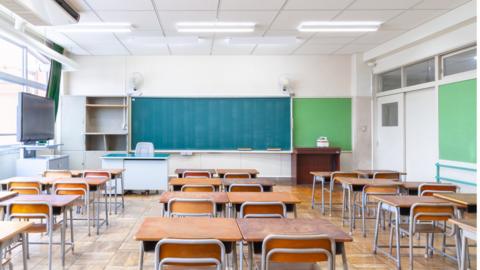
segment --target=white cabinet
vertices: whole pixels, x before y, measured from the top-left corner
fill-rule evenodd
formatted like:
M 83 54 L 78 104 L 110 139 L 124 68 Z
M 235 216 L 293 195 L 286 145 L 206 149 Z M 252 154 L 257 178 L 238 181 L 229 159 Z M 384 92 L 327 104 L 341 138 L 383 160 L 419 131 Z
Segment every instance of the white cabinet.
M 69 156 L 69 169 L 78 170 L 83 170 L 85 167 L 85 156 L 86 152 L 84 151 L 62 151 L 62 153 Z
M 61 132 L 62 150 L 67 151 L 84 151 L 85 149 L 85 97 L 79 96 L 61 96 Z
M 35 158 L 18 159 L 16 163 L 16 176 L 37 176 L 41 175 L 44 171 L 49 170 L 63 170 L 69 168 L 69 159 L 68 155 L 47 155 L 43 156 L 39 156 Z

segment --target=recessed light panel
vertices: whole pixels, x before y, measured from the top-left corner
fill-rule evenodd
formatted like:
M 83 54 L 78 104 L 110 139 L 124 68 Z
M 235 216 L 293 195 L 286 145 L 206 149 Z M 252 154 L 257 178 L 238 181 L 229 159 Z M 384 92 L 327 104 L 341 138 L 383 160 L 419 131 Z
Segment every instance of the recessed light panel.
M 313 21 L 309 22 L 303 22 L 296 28 L 302 32 L 368 32 L 377 31 L 382 22 L 376 21 Z

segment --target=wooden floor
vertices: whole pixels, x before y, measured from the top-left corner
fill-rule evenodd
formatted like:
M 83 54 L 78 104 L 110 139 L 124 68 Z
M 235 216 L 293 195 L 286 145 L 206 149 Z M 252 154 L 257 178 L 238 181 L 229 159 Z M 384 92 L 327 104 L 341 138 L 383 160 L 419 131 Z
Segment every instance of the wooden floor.
M 85 270 L 108 269 L 137 269 L 139 243 L 132 239 L 144 216 L 158 216 L 162 212 L 158 201 L 159 195 L 142 196 L 138 195 L 127 195 L 126 200 L 126 208 L 124 214 L 111 215 L 111 223 L 108 229 L 102 228 L 100 235 L 87 236 L 87 229 L 83 223 L 77 222 L 75 229 L 75 254 L 67 253 L 65 269 L 81 269 Z M 367 226 L 368 232 L 367 239 L 361 236 L 359 222 L 354 235 L 354 242 L 346 245 L 349 269 L 395 269 L 394 263 L 382 255 L 372 255 L 373 221 L 368 221 Z M 334 211 L 332 217 L 320 215 L 319 206 L 313 211 L 310 206 L 311 187 L 299 186 L 295 187 L 289 186 L 275 186 L 274 191 L 290 191 L 298 194 L 303 201 L 298 208 L 299 217 L 310 218 L 326 218 L 341 226 L 340 211 L 338 205 Z M 456 264 L 448 259 L 436 254 L 431 258 L 424 259 L 424 249 L 415 250 L 414 269 L 456 269 Z M 30 250 L 29 269 L 47 269 L 47 247 L 35 245 Z M 61 264 L 59 247 L 54 247 L 54 269 L 62 269 Z M 153 269 L 153 258 L 152 254 L 146 254 L 144 269 Z M 402 263 L 403 269 L 408 269 L 408 249 L 402 249 Z M 21 256 L 17 251 L 14 255 L 14 269 L 22 269 Z M 472 269 L 476 269 L 476 257 L 472 255 Z M 339 202 L 341 193 L 334 193 L 335 202 Z M 338 269 L 342 269 L 340 257 L 336 260 Z M 60 232 L 55 232 L 55 238 L 59 239 Z M 454 244 L 453 239 L 449 239 L 447 243 Z M 426 239 L 422 237 L 419 242 L 424 243 Z M 407 240 L 403 239 L 401 244 L 407 244 Z M 343 228 L 348 231 L 348 225 Z M 471 253 L 477 252 L 472 248 Z M 316 197 L 320 200 L 320 194 Z M 32 239 L 38 239 L 32 235 Z M 383 236 L 380 240 L 386 240 Z

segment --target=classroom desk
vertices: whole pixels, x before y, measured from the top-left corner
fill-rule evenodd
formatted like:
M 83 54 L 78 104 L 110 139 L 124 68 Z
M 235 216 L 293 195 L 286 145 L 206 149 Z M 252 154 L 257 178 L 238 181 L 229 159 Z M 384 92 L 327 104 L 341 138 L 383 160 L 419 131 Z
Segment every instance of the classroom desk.
M 467 270 L 466 264 L 468 260 L 467 258 L 469 253 L 468 248 L 468 239 L 475 241 L 477 241 L 477 230 L 476 219 L 450 219 L 447 221 L 454 226 L 455 230 L 455 234 L 457 250 L 458 265 L 461 270 Z
M 90 170 L 86 169 L 82 170 L 70 170 L 71 173 L 73 177 L 81 177 L 86 172 L 107 172 L 111 174 L 113 179 L 113 177 L 121 177 L 123 173 L 126 170 L 123 168 L 108 168 L 106 169 L 102 169 L 100 170 L 96 169 Z
M 396 230 L 396 257 L 392 256 L 389 252 L 381 249 L 389 246 L 385 245 L 378 245 L 378 237 L 381 212 L 384 211 L 391 212 L 394 216 L 396 228 L 399 228 L 399 221 L 402 216 L 410 215 L 410 210 L 413 205 L 417 203 L 429 203 L 433 204 L 442 203 L 450 203 L 458 208 L 465 208 L 465 206 L 458 204 L 449 202 L 449 201 L 431 196 L 415 196 L 407 195 L 409 196 L 401 195 L 396 196 L 388 195 L 373 195 L 372 198 L 378 201 L 378 206 L 375 226 L 373 252 L 375 255 L 378 251 L 396 262 L 397 269 L 401 269 L 400 252 L 400 248 L 409 246 L 400 246 L 400 230 Z
M 123 180 L 125 185 L 124 190 L 162 190 L 166 191 L 168 188 L 168 164 L 169 154 L 164 154 L 156 153 L 152 156 L 137 156 L 134 154 L 108 154 L 101 157 L 102 161 L 102 169 L 116 168 L 120 168 L 125 170 L 123 174 Z
M 7 200 L 18 195 L 18 193 L 17 192 L 1 191 L 0 192 L 0 202 L 5 201 L 3 200 Z
M 208 178 L 201 177 L 197 178 L 170 178 L 169 183 L 170 191 L 180 191 L 183 185 L 209 185 L 214 186 L 216 191 L 219 191 L 222 184 L 222 182 L 220 178 Z
M 221 212 L 224 210 L 225 206 L 229 201 L 227 194 L 224 192 L 163 192 L 160 197 L 160 203 L 164 205 L 162 209 L 163 213 L 161 214 L 164 215 L 167 211 L 168 201 L 174 198 L 195 199 L 209 199 L 213 201 L 216 205 L 217 212 Z
M 450 201 L 456 203 L 460 204 L 465 206 L 466 208 L 467 213 L 476 213 L 477 203 L 477 194 L 475 193 L 434 193 L 433 196 Z
M 261 242 L 270 234 L 296 234 L 300 235 L 317 234 L 323 234 L 327 235 L 335 240 L 337 247 L 336 253 L 342 255 L 343 267 L 344 269 L 348 269 L 346 254 L 344 243 L 353 241 L 353 239 L 339 227 L 324 219 L 283 219 L 261 218 L 253 218 L 249 219 L 236 219 L 241 233 L 244 240 L 248 242 L 248 251 L 249 269 L 252 269 L 253 263 L 253 251 L 256 250 L 261 249 Z M 254 247 L 256 243 L 258 247 Z
M 222 178 L 221 180 L 225 191 L 228 191 L 230 185 L 233 184 L 258 184 L 262 186 L 264 192 L 269 192 L 273 191 L 273 186 L 275 186 L 275 181 L 271 179 L 267 178 L 253 178 L 249 179 L 241 178 Z
M 402 183 L 402 189 L 406 191 L 408 195 L 418 195 L 418 189 L 420 185 L 425 184 L 431 184 L 436 182 L 416 181 L 407 181 Z
M 256 169 L 216 169 L 216 172 L 219 178 L 224 178 L 225 174 L 229 173 L 236 174 L 248 174 L 252 177 L 250 178 L 256 178 L 259 173 Z
M 137 241 L 141 241 L 140 249 L 139 268 L 143 270 L 143 259 L 145 251 L 153 251 L 157 242 L 165 238 L 194 239 L 217 239 L 224 242 L 227 252 L 231 251 L 233 255 L 233 267 L 237 270 L 236 242 L 241 241 L 242 237 L 238 226 L 234 219 L 222 218 L 187 217 L 183 218 L 146 217 L 133 238 Z
M 321 182 L 321 211 L 323 215 L 324 213 L 325 208 L 324 189 L 327 179 L 331 180 L 331 174 L 334 172 L 330 171 L 313 171 L 309 174 L 313 175 L 312 188 L 312 194 L 311 203 L 312 209 L 314 209 L 315 203 L 315 187 L 317 182 Z M 333 185 L 330 185 L 329 190 L 331 191 L 329 192 L 330 198 L 330 209 L 331 211 L 332 203 L 332 191 Z
M 4 254 L 3 251 L 10 247 L 10 246 L 14 244 L 21 239 L 22 243 L 22 249 L 23 269 L 26 270 L 27 268 L 27 241 L 26 232 L 33 224 L 32 222 L 18 221 L 0 221 L 0 269 L 3 269 L 2 262 Z
M 186 168 L 180 169 L 177 168 L 174 173 L 178 175 L 178 178 L 183 178 L 183 173 L 187 171 L 204 172 L 208 172 L 213 177 L 215 175 L 216 171 L 215 169 L 190 169 Z
M 66 251 L 65 246 L 69 244 L 71 250 L 73 251 L 74 241 L 73 218 L 73 213 L 72 208 L 75 204 L 81 197 L 77 195 L 40 195 L 19 195 L 7 200 L 0 203 L 3 206 L 7 206 L 13 203 L 20 202 L 38 202 L 47 203 L 52 206 L 53 215 L 56 216 L 62 215 L 61 231 L 61 235 L 66 236 L 67 209 L 70 211 L 70 242 L 66 242 L 66 238 L 62 238 L 60 242 L 61 248 L 61 252 L 62 266 L 66 265 L 65 264 L 65 255 Z
M 402 176 L 406 175 L 406 173 L 392 170 L 378 170 L 362 169 L 358 169 L 353 171 L 354 173 L 358 173 L 361 177 L 369 178 L 373 178 L 374 174 L 377 173 L 399 173 L 401 177 Z
M 240 207 L 242 203 L 247 202 L 283 202 L 287 207 L 287 211 L 293 212 L 295 217 L 297 217 L 296 203 L 297 204 L 301 203 L 301 200 L 295 195 L 289 192 L 227 192 L 228 199 L 232 206 L 233 212 L 231 216 L 235 217 L 236 212 L 240 211 Z

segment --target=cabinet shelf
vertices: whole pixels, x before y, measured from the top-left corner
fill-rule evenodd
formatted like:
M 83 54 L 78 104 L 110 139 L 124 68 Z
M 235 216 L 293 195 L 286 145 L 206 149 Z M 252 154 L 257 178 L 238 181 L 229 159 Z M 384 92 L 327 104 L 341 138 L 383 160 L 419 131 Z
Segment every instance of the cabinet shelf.
M 124 109 L 122 108 L 127 108 L 127 105 L 115 104 L 86 104 L 86 107 L 89 108 L 119 108 Z

